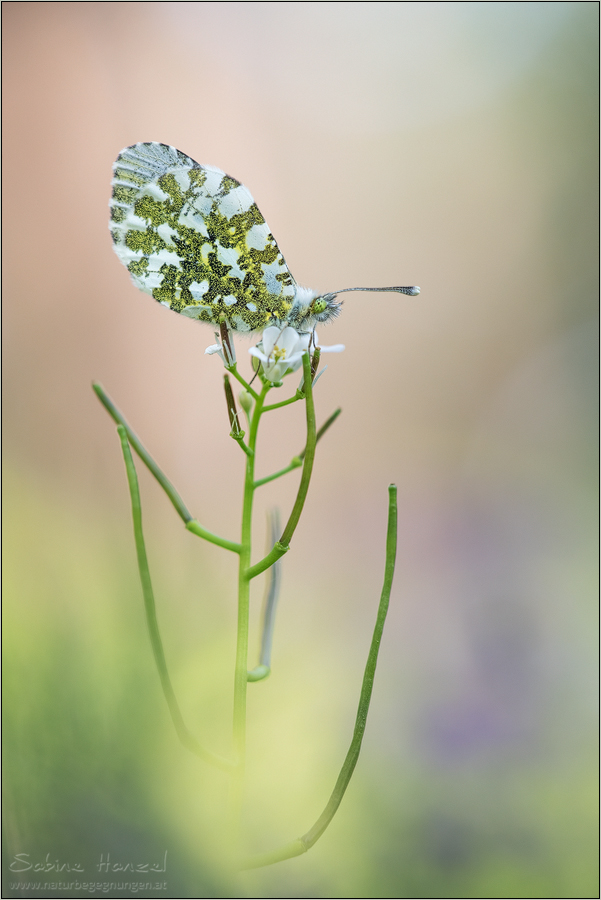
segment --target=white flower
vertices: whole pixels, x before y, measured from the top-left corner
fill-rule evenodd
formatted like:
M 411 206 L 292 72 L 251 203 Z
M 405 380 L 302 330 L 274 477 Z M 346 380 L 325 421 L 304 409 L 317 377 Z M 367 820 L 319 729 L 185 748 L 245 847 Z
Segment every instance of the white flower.
M 303 353 L 309 350 L 310 344 L 317 345 L 317 336 L 314 332 L 301 334 L 289 326 L 282 328 L 275 326 L 270 326 L 264 330 L 261 341 L 257 346 L 250 349 L 249 353 L 261 361 L 264 375 L 270 382 L 279 382 L 285 375 L 295 371 L 301 366 Z M 344 349 L 344 345 L 336 345 L 329 347 L 321 347 L 321 352 L 340 352 Z
M 337 353 L 342 352 L 346 349 L 344 344 L 339 344 L 328 346 L 320 346 L 316 332 L 314 332 L 314 346 L 319 347 L 322 353 L 326 352 L 333 352 Z
M 280 382 L 284 375 L 299 368 L 302 362 L 302 354 L 308 350 L 311 339 L 311 334 L 300 334 L 289 326 L 282 328 L 275 326 L 269 326 L 264 330 L 261 342 L 256 347 L 250 348 L 249 353 L 261 361 L 264 375 L 270 382 Z
M 227 368 L 236 362 L 234 345 L 231 339 L 231 332 L 229 336 L 230 340 L 231 353 L 233 357 L 229 362 L 226 358 L 227 348 L 225 351 L 220 341 L 220 337 L 219 333 L 215 332 L 216 343 L 206 348 L 205 354 L 208 355 L 218 354 L 225 366 Z
M 205 354 L 210 355 L 217 353 L 225 364 L 225 360 L 223 352 L 220 343 L 216 343 L 206 348 Z

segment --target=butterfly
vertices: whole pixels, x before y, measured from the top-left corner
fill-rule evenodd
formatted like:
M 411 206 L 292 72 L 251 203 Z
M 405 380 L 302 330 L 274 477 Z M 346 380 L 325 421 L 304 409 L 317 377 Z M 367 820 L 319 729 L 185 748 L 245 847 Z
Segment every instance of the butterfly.
M 202 165 L 172 146 L 155 142 L 144 142 L 125 148 L 119 155 L 113 167 L 110 227 L 116 253 L 129 272 L 134 284 L 164 306 L 187 317 L 215 325 L 226 325 L 235 332 L 255 332 L 271 325 L 291 326 L 300 333 L 311 332 L 316 324 L 330 321 L 339 314 L 341 302 L 336 299 L 338 294 L 348 291 L 393 291 L 410 295 L 419 294 L 418 287 L 350 288 L 322 294 L 297 284 L 290 272 L 271 232 L 247 188 L 235 179 L 214 166 Z

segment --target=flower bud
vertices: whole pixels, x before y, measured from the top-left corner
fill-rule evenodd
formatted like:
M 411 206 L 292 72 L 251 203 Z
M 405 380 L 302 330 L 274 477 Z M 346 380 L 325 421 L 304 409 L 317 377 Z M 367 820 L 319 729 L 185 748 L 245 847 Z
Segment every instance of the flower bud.
M 253 404 L 253 399 L 251 394 L 246 390 L 244 389 L 240 391 L 238 396 L 240 404 L 246 414 L 250 416 Z

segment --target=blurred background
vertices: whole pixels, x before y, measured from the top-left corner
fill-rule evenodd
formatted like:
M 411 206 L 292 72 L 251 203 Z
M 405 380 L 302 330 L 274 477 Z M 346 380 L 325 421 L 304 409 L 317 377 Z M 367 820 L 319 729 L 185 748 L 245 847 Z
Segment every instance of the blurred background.
M 69 865 L 81 881 L 107 880 L 98 862 L 168 865 L 151 897 L 596 897 L 596 591 L 597 3 L 253 3 L 4 3 L 4 355 L 5 839 L 4 896 L 85 896 L 62 888 L 28 892 L 14 880 L 65 878 Z M 235 540 L 238 535 L 243 459 L 228 433 L 220 360 L 203 354 L 212 330 L 172 313 L 135 290 L 113 252 L 107 224 L 112 163 L 123 146 L 148 139 L 165 142 L 234 176 L 250 188 L 297 281 L 324 291 L 355 285 L 419 284 L 420 297 L 347 293 L 342 316 L 320 333 L 323 344 L 345 343 L 316 389 L 318 423 L 340 405 L 344 413 L 321 443 L 307 507 L 284 565 L 271 679 L 249 686 L 249 772 L 244 825 L 248 852 L 264 852 L 305 833 L 322 811 L 348 747 L 383 576 L 388 482 L 399 488 L 398 565 L 362 755 L 339 814 L 308 856 L 233 876 L 223 852 L 227 782 L 177 744 L 147 642 L 122 458 L 114 427 L 89 388 L 99 379 L 204 525 Z M 147 541 L 167 659 L 188 724 L 204 743 L 228 753 L 235 640 L 235 559 L 186 532 L 165 496 L 139 465 Z M 284 465 L 303 447 L 303 408 L 292 405 L 265 422 L 257 470 L 264 475 Z M 298 482 L 297 473 L 262 489 L 256 509 L 255 559 L 265 546 L 265 512 L 276 503 L 287 514 Z M 260 586 L 253 601 L 252 665 L 256 664 Z M 237 342 L 243 372 L 249 341 Z

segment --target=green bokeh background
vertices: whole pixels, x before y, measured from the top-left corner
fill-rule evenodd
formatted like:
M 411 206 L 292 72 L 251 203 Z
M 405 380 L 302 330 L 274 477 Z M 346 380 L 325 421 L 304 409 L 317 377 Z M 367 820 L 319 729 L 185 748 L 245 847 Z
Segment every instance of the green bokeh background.
M 84 891 L 15 889 L 15 857 L 83 867 L 79 880 L 96 881 L 101 857 L 120 863 L 161 863 L 167 850 L 166 889 L 138 892 L 159 897 L 596 897 L 596 338 L 598 5 L 594 3 L 4 3 L 4 665 L 5 767 L 4 896 L 88 896 Z M 142 612 L 124 473 L 115 431 L 90 390 L 91 379 L 101 380 L 206 528 L 237 537 L 243 460 L 228 434 L 218 358 L 204 356 L 211 330 L 172 314 L 135 291 L 112 251 L 107 226 L 111 164 L 123 146 L 159 139 L 248 184 L 298 281 L 325 290 L 360 284 L 420 284 L 420 298 L 348 294 L 341 318 L 321 333 L 323 343 L 346 343 L 315 391 L 320 422 L 339 404 L 344 413 L 320 446 L 308 507 L 285 562 L 271 679 L 250 687 L 249 780 L 244 824 L 249 851 L 266 851 L 305 832 L 323 809 L 348 745 L 382 579 L 388 482 L 399 484 L 398 568 L 362 756 L 338 816 L 310 854 L 264 870 L 232 875 L 224 851 L 226 780 L 188 755 L 175 739 L 152 663 Z M 230 556 L 186 533 L 157 486 L 141 471 L 147 539 L 166 651 L 181 704 L 192 730 L 218 751 L 228 751 L 235 634 L 235 573 Z M 265 425 L 258 471 L 279 469 L 303 446 L 302 410 L 292 406 Z M 257 553 L 264 545 L 264 511 L 275 503 L 289 509 L 296 481 L 265 486 L 255 517 Z M 20 880 L 56 880 L 29 870 Z

